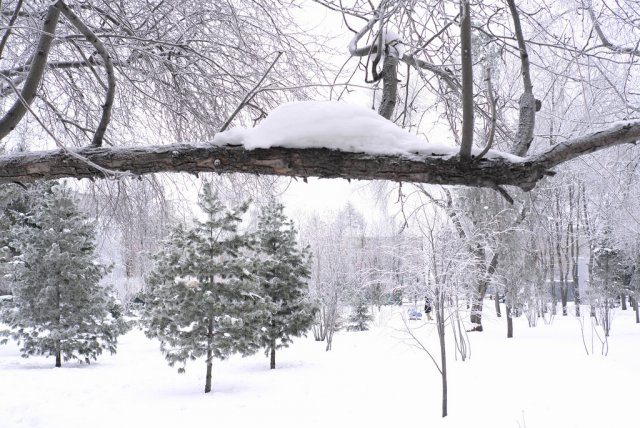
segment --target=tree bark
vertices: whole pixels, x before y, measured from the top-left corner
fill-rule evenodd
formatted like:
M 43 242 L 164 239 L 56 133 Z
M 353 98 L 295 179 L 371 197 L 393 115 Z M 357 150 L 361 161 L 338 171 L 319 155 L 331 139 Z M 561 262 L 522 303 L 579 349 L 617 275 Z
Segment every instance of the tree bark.
M 497 317 L 501 317 L 501 311 L 499 299 L 499 293 L 496 289 L 495 297 L 495 301 L 494 303 L 496 311 L 496 315 Z
M 383 77 L 383 96 L 378 110 L 379 114 L 387 119 L 391 120 L 396 106 L 397 92 L 398 80 L 397 75 L 398 57 L 391 55 L 386 55 L 384 60 L 382 73 Z
M 473 296 L 472 307 L 470 317 L 470 322 L 475 325 L 471 330 L 474 331 L 483 332 L 482 319 L 483 301 L 492 276 L 496 271 L 498 264 L 498 253 L 495 253 L 487 267 L 484 277 L 479 281 L 477 290 Z
M 212 351 L 209 347 L 209 349 L 207 349 L 206 368 L 205 388 L 204 392 L 208 394 L 211 390 L 212 380 Z
M 72 152 L 108 170 L 140 175 L 162 172 L 185 172 L 195 174 L 202 172 L 230 173 L 234 172 L 299 177 L 311 177 L 393 181 L 495 188 L 504 185 L 516 186 L 525 191 L 533 189 L 539 180 L 554 173 L 551 168 L 581 155 L 616 145 L 636 142 L 640 137 L 640 120 L 617 124 L 605 130 L 557 144 L 542 153 L 519 160 L 508 160 L 504 158 L 484 158 L 468 163 L 454 156 L 431 155 L 427 152 L 413 158 L 389 155 L 376 155 L 315 148 L 295 149 L 276 147 L 265 149 L 246 150 L 242 146 L 182 145 L 148 146 L 109 148 L 86 147 Z M 39 179 L 80 178 L 103 178 L 104 173 L 61 150 L 40 152 L 23 152 L 0 156 L 0 184 L 10 182 L 29 182 Z
M 120 148 L 98 148 L 88 147 L 74 150 L 74 153 L 104 168 L 114 171 L 140 175 L 162 172 L 184 172 L 195 174 L 202 172 L 230 173 L 234 172 L 283 176 L 358 179 L 366 180 L 377 179 L 396 181 L 488 187 L 503 185 L 515 185 L 527 190 L 532 189 L 541 177 L 553 174 L 526 162 L 512 162 L 502 159 L 483 159 L 478 162 L 462 162 L 454 157 L 435 156 L 413 159 L 398 156 L 345 152 L 326 149 L 289 149 L 276 147 L 267 149 L 246 150 L 239 146 L 214 146 L 169 145 Z M 104 174 L 80 159 L 75 158 L 61 150 L 41 152 L 23 152 L 0 156 L 0 183 L 15 182 L 31 182 L 38 179 L 81 178 L 103 178 Z
M 438 288 L 435 293 L 434 306 L 434 310 L 436 318 L 437 329 L 439 340 L 441 359 L 441 363 L 440 367 L 441 371 L 442 395 L 442 418 L 446 417 L 448 414 L 448 386 L 446 353 L 445 330 L 445 322 L 444 299 L 442 292 Z
M 513 321 L 512 316 L 513 314 L 511 306 L 507 304 L 506 307 L 507 330 L 507 338 L 513 338 Z
M 56 359 L 55 363 L 55 367 L 60 368 L 61 366 L 62 361 L 61 354 L 61 349 L 60 340 L 57 340 L 56 343 L 56 356 L 55 354 Z
M 204 392 L 208 394 L 211 390 L 212 382 L 212 373 L 213 351 L 212 344 L 213 340 L 214 328 L 213 317 L 209 317 L 207 336 L 208 341 L 207 346 L 206 367 L 205 388 Z
M 275 339 L 271 339 L 270 346 L 270 369 L 275 369 L 276 367 L 276 341 Z
M 462 89 L 462 123 L 461 138 L 460 157 L 467 160 L 471 158 L 471 153 L 473 144 L 474 126 L 474 105 L 473 82 L 473 65 L 471 35 L 471 23 L 470 10 L 471 6 L 469 0 L 462 0 L 460 3 L 460 30 Z

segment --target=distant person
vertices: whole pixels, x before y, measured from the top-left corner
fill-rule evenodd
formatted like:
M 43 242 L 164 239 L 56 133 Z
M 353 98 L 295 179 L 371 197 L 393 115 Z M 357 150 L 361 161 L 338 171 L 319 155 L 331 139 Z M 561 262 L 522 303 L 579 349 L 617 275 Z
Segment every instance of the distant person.
M 426 313 L 428 321 L 433 319 L 431 315 L 432 309 L 431 300 L 427 297 L 426 296 L 425 301 L 424 312 Z

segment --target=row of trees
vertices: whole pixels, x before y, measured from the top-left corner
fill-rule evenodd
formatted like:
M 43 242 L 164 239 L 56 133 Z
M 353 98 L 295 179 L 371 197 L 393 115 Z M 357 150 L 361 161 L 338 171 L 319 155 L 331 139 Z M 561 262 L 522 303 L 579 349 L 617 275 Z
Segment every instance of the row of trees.
M 211 391 L 212 363 L 214 358 L 224 359 L 233 353 L 251 354 L 264 347 L 270 358 L 270 368 L 276 367 L 276 350 L 289 345 L 294 337 L 305 333 L 313 322 L 315 310 L 308 296 L 309 258 L 307 250 L 298 247 L 294 225 L 283 215 L 283 206 L 273 200 L 264 206 L 258 217 L 257 232 L 241 232 L 239 228 L 249 205 L 245 203 L 234 209 L 226 209 L 210 185 L 206 185 L 201 196 L 200 205 L 204 219 L 194 219 L 190 225 L 178 224 L 154 258 L 154 265 L 148 276 L 141 321 L 148 336 L 160 339 L 162 351 L 170 365 L 180 363 L 182 372 L 187 361 L 206 356 L 207 371 L 205 392 Z M 3 303 L 0 320 L 7 326 L 0 331 L 4 342 L 10 337 L 20 343 L 23 356 L 51 355 L 56 357 L 56 367 L 71 359 L 89 363 L 104 351 L 116 352 L 117 338 L 127 327 L 111 289 L 99 283 L 110 268 L 97 262 L 93 225 L 76 205 L 71 191 L 66 186 L 43 183 L 24 191 L 18 187 L 3 187 L 1 262 L 7 287 L 12 294 L 12 299 Z

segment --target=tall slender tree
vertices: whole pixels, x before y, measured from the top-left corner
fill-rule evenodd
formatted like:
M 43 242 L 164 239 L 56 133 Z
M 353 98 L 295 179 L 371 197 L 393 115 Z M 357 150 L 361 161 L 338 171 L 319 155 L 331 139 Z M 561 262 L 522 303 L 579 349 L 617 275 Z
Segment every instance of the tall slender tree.
M 292 221 L 283 214 L 283 205 L 273 201 L 263 208 L 259 218 L 257 237 L 259 250 L 262 257 L 258 262 L 262 294 L 270 299 L 272 304 L 270 318 L 262 330 L 261 342 L 270 356 L 270 369 L 276 369 L 276 349 L 289 346 L 293 337 L 302 335 L 310 328 L 314 320 L 314 307 L 311 303 L 308 293 L 308 282 L 310 275 L 309 264 L 310 260 L 308 248 L 299 249 L 296 237 L 297 233 Z

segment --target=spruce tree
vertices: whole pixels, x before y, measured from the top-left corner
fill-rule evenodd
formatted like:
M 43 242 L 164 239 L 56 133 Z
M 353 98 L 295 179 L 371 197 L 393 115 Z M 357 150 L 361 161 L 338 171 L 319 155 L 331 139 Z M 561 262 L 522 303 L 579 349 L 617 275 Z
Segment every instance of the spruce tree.
M 296 231 L 291 221 L 286 218 L 281 204 L 272 201 L 262 211 L 259 217 L 257 236 L 260 254 L 259 268 L 262 292 L 273 305 L 269 320 L 262 330 L 261 342 L 270 358 L 270 368 L 275 370 L 276 360 L 276 349 L 289 346 L 293 337 L 303 335 L 311 326 L 314 319 L 314 310 L 308 298 L 309 260 L 308 250 L 299 250 L 296 239 Z
M 164 249 L 155 256 L 155 266 L 148 279 L 149 290 L 146 296 L 142 320 L 147 329 L 147 336 L 160 339 L 161 350 L 171 367 L 180 362 L 179 372 L 184 372 L 187 361 L 205 356 L 206 368 L 205 393 L 211 392 L 212 364 L 213 358 L 224 359 L 234 353 L 246 355 L 256 352 L 260 348 L 258 332 L 267 314 L 267 303 L 259 294 L 258 283 L 253 272 L 253 263 L 250 258 L 252 242 L 250 236 L 239 233 L 237 228 L 248 207 L 247 203 L 233 210 L 227 210 L 209 186 L 205 186 L 199 204 L 205 216 L 203 221 L 195 220 L 193 227 L 177 227 L 165 243 Z
M 15 221 L 10 231 L 12 254 L 10 277 L 14 299 L 13 307 L 3 312 L 2 321 L 9 327 L 0 332 L 2 336 L 14 338 L 20 344 L 23 357 L 34 355 L 55 356 L 55 367 L 61 367 L 62 361 L 76 360 L 88 363 L 106 350 L 112 354 L 116 352 L 117 338 L 124 326 L 109 313 L 115 302 L 107 290 L 98 284 L 107 271 L 105 267 L 96 262 L 93 226 L 75 204 L 68 189 L 63 186 L 38 185 L 29 195 L 26 213 L 19 215 L 20 221 Z
M 364 296 L 364 293 L 359 293 L 357 297 L 354 301 L 352 312 L 350 316 L 349 315 L 347 330 L 352 331 L 364 331 L 368 330 L 368 324 L 373 320 L 373 316 L 369 312 L 366 296 Z

